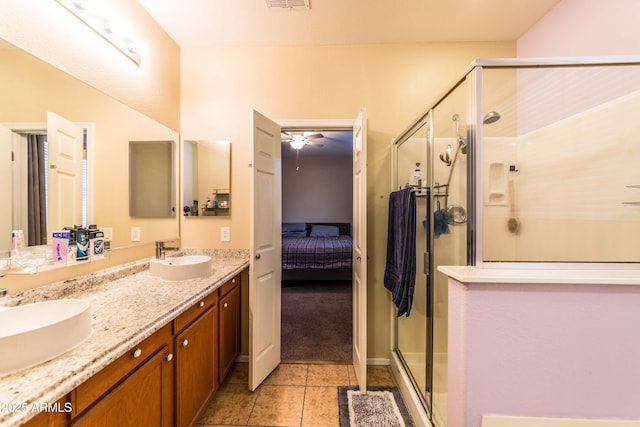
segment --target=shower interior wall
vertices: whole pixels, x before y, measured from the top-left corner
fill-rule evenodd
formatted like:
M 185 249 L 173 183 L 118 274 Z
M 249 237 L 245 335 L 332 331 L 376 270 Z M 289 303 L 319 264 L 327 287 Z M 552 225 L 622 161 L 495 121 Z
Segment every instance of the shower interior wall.
M 636 208 L 624 205 L 624 201 L 640 199 L 630 186 L 640 184 L 640 169 L 636 167 L 640 154 L 640 146 L 635 142 L 640 127 L 634 119 L 640 104 L 640 80 L 636 68 L 624 66 L 610 67 L 541 69 L 483 69 L 483 110 L 499 108 L 504 118 L 495 125 L 483 127 L 482 155 L 483 185 L 482 199 L 484 235 L 492 238 L 483 240 L 483 261 L 568 262 L 639 262 L 637 240 L 629 236 L 640 236 L 640 221 Z M 514 210 L 521 226 L 517 234 L 509 231 L 506 225 Z M 550 245 L 547 236 L 554 236 L 555 244 Z M 513 186 L 513 194 L 509 190 L 510 180 Z

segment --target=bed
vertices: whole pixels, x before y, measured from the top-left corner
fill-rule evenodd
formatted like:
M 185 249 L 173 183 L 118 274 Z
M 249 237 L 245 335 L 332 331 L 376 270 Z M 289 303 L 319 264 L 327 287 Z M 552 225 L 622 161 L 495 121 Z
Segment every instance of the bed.
M 352 260 L 353 245 L 351 235 L 351 223 L 282 223 L 282 280 L 351 280 Z

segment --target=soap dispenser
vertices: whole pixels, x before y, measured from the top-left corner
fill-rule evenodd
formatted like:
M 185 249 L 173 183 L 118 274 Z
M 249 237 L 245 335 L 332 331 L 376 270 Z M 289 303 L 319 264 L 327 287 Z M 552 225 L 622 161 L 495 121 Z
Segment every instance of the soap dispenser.
M 411 180 L 410 179 L 411 184 L 413 187 L 417 187 L 417 189 L 421 189 L 422 185 L 422 172 L 420 168 L 420 164 L 421 163 L 417 162 L 416 167 L 412 173 Z

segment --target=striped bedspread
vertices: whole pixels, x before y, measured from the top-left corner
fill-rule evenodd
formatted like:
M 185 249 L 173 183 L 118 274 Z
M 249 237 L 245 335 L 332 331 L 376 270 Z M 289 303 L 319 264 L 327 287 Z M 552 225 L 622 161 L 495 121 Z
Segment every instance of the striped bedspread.
M 301 269 L 339 269 L 352 267 L 352 237 L 345 235 L 341 235 L 337 237 L 287 237 L 282 239 L 282 266 L 283 270 Z

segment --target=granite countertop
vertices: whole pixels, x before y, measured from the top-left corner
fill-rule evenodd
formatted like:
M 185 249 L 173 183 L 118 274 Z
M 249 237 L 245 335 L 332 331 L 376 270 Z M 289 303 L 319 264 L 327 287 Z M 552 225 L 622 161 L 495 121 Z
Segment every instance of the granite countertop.
M 79 346 L 50 361 L 0 377 L 0 426 L 17 426 L 35 416 L 34 406 L 55 402 L 168 323 L 205 296 L 211 293 L 250 264 L 248 250 L 185 250 L 181 254 L 204 254 L 212 256 L 213 271 L 209 277 L 177 282 L 169 282 L 150 275 L 148 269 L 149 260 L 143 260 L 30 290 L 2 299 L 1 305 L 12 306 L 53 299 L 68 298 L 79 298 L 90 302 L 91 306 L 93 334 Z

